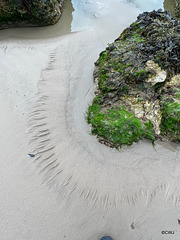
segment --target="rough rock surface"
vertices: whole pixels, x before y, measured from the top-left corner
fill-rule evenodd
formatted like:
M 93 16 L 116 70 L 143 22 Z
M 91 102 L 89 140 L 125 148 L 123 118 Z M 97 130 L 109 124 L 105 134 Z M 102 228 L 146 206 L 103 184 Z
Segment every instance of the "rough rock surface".
M 164 8 L 169 11 L 170 11 L 171 15 L 179 19 L 180 19 L 180 1 L 178 0 L 165 0 L 164 3 Z
M 94 77 L 97 87 L 96 92 L 96 96 L 88 110 L 87 117 L 88 123 L 92 124 L 92 133 L 98 136 L 99 140 L 112 147 L 119 147 L 123 145 L 130 145 L 134 142 L 138 142 L 141 139 L 145 138 L 153 141 L 157 139 L 176 141 L 180 141 L 180 21 L 172 18 L 169 13 L 160 10 L 158 11 L 146 12 L 138 16 L 137 20 L 121 33 L 120 37 L 111 44 L 101 53 L 99 58 L 95 65 Z
M 64 0 L 1 0 L 0 3 L 0 29 L 2 29 L 12 27 L 16 27 L 37 26 L 41 26 L 55 24 L 59 19 L 62 13 L 63 6 L 64 2 Z

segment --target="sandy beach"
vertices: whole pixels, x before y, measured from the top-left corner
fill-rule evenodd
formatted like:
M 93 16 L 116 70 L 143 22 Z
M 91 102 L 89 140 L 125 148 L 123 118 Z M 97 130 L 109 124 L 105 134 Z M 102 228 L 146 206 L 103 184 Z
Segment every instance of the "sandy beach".
M 99 5 L 100 13 L 96 12 L 97 16 L 103 11 L 108 11 L 96 20 L 96 24 L 79 31 L 74 28 L 74 33 L 67 32 L 62 36 L 57 36 L 40 38 L 41 33 L 32 33 L 31 39 L 27 33 L 19 30 L 17 35 L 15 30 L 2 31 L 0 45 L 0 158 L 0 240 L 7 240 L 98 240 L 104 235 L 110 235 L 116 240 L 162 240 L 167 239 L 178 240 L 180 236 L 180 226 L 177 221 L 180 217 L 180 146 L 177 144 L 157 142 L 154 148 L 150 142 L 144 141 L 127 148 L 117 151 L 99 143 L 96 138 L 90 134 L 90 129 L 85 120 L 85 113 L 94 96 L 93 69 L 99 54 L 106 46 L 108 42 L 112 42 L 119 34 L 127 26 L 136 18 L 138 11 L 135 7 L 114 1 L 116 5 L 120 4 L 123 12 L 128 8 L 131 14 L 129 20 L 122 21 L 123 17 L 116 12 L 119 23 L 112 28 L 110 24 L 113 18 L 107 23 L 107 16 L 111 16 L 114 10 L 110 7 L 102 9 L 102 5 Z M 173 234 L 162 234 L 162 231 L 173 231 Z

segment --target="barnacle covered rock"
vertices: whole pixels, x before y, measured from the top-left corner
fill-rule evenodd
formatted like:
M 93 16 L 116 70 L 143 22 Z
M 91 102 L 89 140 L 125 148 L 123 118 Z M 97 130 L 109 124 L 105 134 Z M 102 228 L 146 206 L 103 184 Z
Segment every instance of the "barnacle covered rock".
M 94 77 L 97 87 L 96 92 L 96 96 L 88 110 L 87 118 L 92 127 L 92 132 L 98 136 L 105 143 L 114 147 L 119 147 L 122 145 L 129 145 L 144 138 L 149 139 L 153 141 L 157 139 L 176 141 L 180 141 L 180 21 L 171 17 L 169 12 L 158 11 L 146 12 L 138 16 L 137 20 L 121 33 L 120 37 L 111 44 L 101 53 L 99 58 L 95 64 Z

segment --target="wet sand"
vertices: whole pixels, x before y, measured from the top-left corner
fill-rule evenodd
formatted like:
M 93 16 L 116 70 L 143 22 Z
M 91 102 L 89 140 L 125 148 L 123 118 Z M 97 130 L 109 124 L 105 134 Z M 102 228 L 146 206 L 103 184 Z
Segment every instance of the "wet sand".
M 162 240 L 166 238 L 178 240 L 180 236 L 180 231 L 178 223 L 180 205 L 180 191 L 179 186 L 180 174 L 180 150 L 178 145 L 156 143 L 155 149 L 150 142 L 141 142 L 129 148 L 123 148 L 119 153 L 116 149 L 111 149 L 97 142 L 96 138 L 90 134 L 90 128 L 86 123 L 84 116 L 88 105 L 94 97 L 93 72 L 93 64 L 98 57 L 99 52 L 103 50 L 109 40 L 120 33 L 109 27 L 110 38 L 101 25 L 106 22 L 106 16 L 98 19 L 97 24 L 86 30 L 44 40 L 30 40 L 21 38 L 1 40 L 0 45 L 0 63 L 2 67 L 0 75 L 0 129 L 1 138 L 0 150 L 1 154 L 0 161 L 0 213 L 1 224 L 0 239 L 5 240 L 17 239 L 56 240 L 62 239 L 75 240 L 90 240 L 99 239 L 104 235 L 111 235 L 115 240 L 124 239 L 145 239 Z M 128 8 L 131 13 L 130 23 L 135 19 L 138 10 L 134 8 Z M 129 23 L 122 23 L 122 17 L 117 12 L 120 28 Z M 161 231 L 175 231 L 172 235 L 164 236 Z M 128 7 L 121 3 L 121 9 Z M 31 157 L 27 154 L 34 154 L 36 157 Z

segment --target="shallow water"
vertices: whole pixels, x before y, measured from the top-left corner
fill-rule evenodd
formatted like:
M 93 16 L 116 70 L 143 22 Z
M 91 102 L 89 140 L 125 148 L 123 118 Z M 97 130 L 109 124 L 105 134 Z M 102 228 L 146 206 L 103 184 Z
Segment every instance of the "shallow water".
M 109 21 L 113 23 L 117 23 L 115 22 L 119 20 L 119 15 L 121 15 L 123 19 L 123 22 L 129 22 L 132 9 L 137 14 L 140 12 L 147 11 L 151 11 L 155 9 L 159 9 L 159 8 L 163 9 L 163 0 L 146 0 L 148 1 L 140 0 L 116 0 L 112 1 L 102 0 L 97 1 L 93 0 L 83 1 L 85 0 L 76 1 L 78 0 L 72 0 L 73 5 L 75 10 L 73 14 L 72 30 L 74 31 L 75 30 L 87 27 L 93 23 L 96 19 L 100 18 L 105 15 L 106 16 L 107 16 Z
M 59 22 L 53 26 L 29 28 L 17 29 L 8 29 L 0 31 L 0 39 L 9 38 L 22 38 L 20 37 L 31 39 L 51 38 L 68 34 L 71 32 L 83 30 L 89 28 L 95 28 L 99 26 L 98 32 L 99 31 L 104 34 L 106 32 L 106 36 L 110 36 L 110 40 L 119 35 L 119 33 L 133 21 L 134 21 L 139 13 L 145 11 L 150 11 L 156 9 L 163 8 L 163 0 L 149 0 L 145 1 L 141 0 L 101 0 L 98 1 L 94 0 L 71 0 L 73 1 L 67 0 L 65 6 L 63 14 Z

